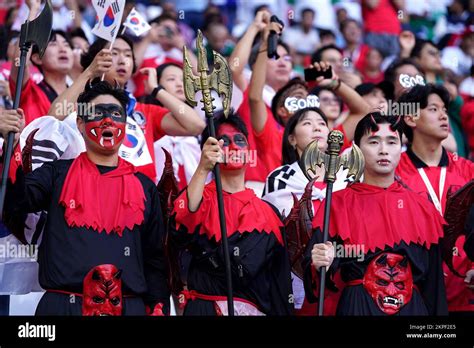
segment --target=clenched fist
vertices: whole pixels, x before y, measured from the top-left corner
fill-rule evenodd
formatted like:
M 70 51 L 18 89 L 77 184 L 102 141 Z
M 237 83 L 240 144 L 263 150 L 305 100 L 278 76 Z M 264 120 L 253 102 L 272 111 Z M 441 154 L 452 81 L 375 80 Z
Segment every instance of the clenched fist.
M 333 262 L 335 254 L 334 252 L 334 248 L 333 244 L 329 241 L 324 243 L 315 244 L 311 252 L 312 262 L 313 266 L 318 270 L 323 266 L 329 268 Z
M 224 155 L 223 147 L 224 141 L 222 140 L 218 140 L 210 136 L 205 143 L 202 150 L 201 157 L 199 164 L 199 168 L 209 172 L 213 169 L 216 163 L 223 163 Z

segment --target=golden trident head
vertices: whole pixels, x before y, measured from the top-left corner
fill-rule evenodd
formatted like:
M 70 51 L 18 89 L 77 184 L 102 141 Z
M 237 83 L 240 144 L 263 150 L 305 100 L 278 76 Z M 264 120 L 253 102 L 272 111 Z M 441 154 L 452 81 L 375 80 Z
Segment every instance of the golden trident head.
M 215 107 L 212 102 L 214 100 L 211 95 L 211 90 L 216 91 L 221 98 L 225 116 L 227 117 L 230 111 L 232 90 L 232 82 L 231 73 L 227 61 L 218 53 L 212 50 L 214 63 L 212 71 L 210 74 L 207 59 L 206 49 L 203 44 L 203 35 L 199 29 L 196 42 L 197 50 L 198 69 L 199 76 L 193 75 L 192 67 L 187 53 L 187 49 L 184 45 L 183 52 L 183 59 L 184 63 L 183 72 L 184 90 L 186 99 L 191 106 L 196 106 L 195 93 L 201 89 L 203 98 L 201 101 L 204 104 L 203 109 L 208 117 L 212 114 Z
M 317 140 L 310 143 L 304 150 L 299 163 L 300 167 L 305 175 L 309 180 L 313 179 L 316 172 L 315 166 L 321 167 L 324 163 L 325 173 L 325 182 L 334 182 L 336 179 L 336 174 L 341 166 L 345 169 L 349 169 L 346 181 L 357 182 L 360 178 L 364 171 L 365 164 L 364 157 L 360 149 L 357 145 L 353 144 L 350 153 L 339 156 L 340 149 L 343 142 L 343 135 L 341 131 L 333 130 L 328 134 L 328 146 L 327 153 L 321 152 L 318 148 L 318 144 Z

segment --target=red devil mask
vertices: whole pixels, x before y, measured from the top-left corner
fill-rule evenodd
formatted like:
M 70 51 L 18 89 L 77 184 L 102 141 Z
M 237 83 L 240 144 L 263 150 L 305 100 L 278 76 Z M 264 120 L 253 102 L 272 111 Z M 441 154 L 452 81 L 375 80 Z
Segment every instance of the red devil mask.
M 382 312 L 391 315 L 398 313 L 401 307 L 409 303 L 412 297 L 413 285 L 413 281 L 411 268 L 406 257 L 398 254 L 388 253 L 383 253 L 371 261 L 367 269 L 363 279 L 363 283 L 364 287 L 376 303 Z
M 116 104 L 96 104 L 93 110 L 88 113 L 86 117 L 84 117 L 86 134 L 88 138 L 103 148 L 110 150 L 118 148 L 125 136 L 126 115 L 122 107 Z
M 224 170 L 233 170 L 242 169 L 248 163 L 249 149 L 247 139 L 245 135 L 235 127 L 229 124 L 222 124 L 219 128 L 216 135 L 219 140 L 224 140 L 224 162 L 221 168 Z
M 121 270 L 119 270 L 113 265 L 107 264 L 97 266 L 90 270 L 84 279 L 83 286 L 83 295 L 82 312 L 83 316 L 118 316 L 122 315 L 122 301 L 121 278 Z

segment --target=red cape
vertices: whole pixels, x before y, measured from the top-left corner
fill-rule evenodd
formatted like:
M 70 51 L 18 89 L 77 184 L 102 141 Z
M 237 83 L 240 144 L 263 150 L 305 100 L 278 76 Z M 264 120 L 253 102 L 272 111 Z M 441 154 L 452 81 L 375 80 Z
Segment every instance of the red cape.
M 134 175 L 136 168 L 131 164 L 119 158 L 117 168 L 101 175 L 96 165 L 88 157 L 84 151 L 72 163 L 67 174 L 58 204 L 65 206 L 65 219 L 70 227 L 82 227 L 91 228 L 99 232 L 105 230 L 107 234 L 114 232 L 121 236 L 125 228 L 132 230 L 135 225 L 139 225 L 144 221 L 145 199 L 143 188 L 138 178 Z
M 357 183 L 337 192 L 333 193 L 329 233 L 331 237 L 339 236 L 345 244 L 352 244 L 363 245 L 366 253 L 378 249 L 383 250 L 386 246 L 391 247 L 403 241 L 407 244 L 413 243 L 430 248 L 430 244 L 436 244 L 443 235 L 442 225 L 446 223 L 427 198 L 407 190 L 395 181 L 388 189 L 362 183 Z M 313 227 L 323 228 L 324 214 L 324 201 L 313 219 Z
M 273 233 L 279 242 L 283 245 L 283 240 L 280 229 L 283 225 L 276 213 L 269 205 L 257 197 L 253 190 L 246 188 L 245 190 L 231 194 L 224 191 L 223 194 L 226 222 L 227 234 L 229 237 L 235 233 L 253 232 L 255 230 L 261 233 Z M 183 191 L 179 197 L 174 201 L 174 210 L 177 230 L 181 224 L 186 227 L 189 233 L 194 233 L 197 226 L 201 226 L 199 234 L 206 234 L 210 240 L 213 236 L 218 243 L 221 238 L 221 232 L 215 182 L 213 181 L 205 187 L 201 204 L 196 212 L 190 212 L 188 208 L 187 190 Z

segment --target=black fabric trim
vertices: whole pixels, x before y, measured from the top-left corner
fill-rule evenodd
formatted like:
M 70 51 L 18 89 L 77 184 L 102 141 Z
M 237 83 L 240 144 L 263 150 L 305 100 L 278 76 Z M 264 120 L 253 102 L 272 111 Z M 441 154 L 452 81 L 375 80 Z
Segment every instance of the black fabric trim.
M 412 146 L 409 146 L 406 151 L 407 154 L 411 161 L 414 165 L 417 168 L 421 168 L 428 167 L 428 165 L 419 158 L 413 151 L 411 147 Z M 449 158 L 447 152 L 443 146 L 442 149 L 442 155 L 438 165 L 438 167 L 447 167 L 449 164 Z
M 54 89 L 44 80 L 42 80 L 38 85 L 38 86 L 45 94 L 51 103 L 58 97 L 58 95 Z

